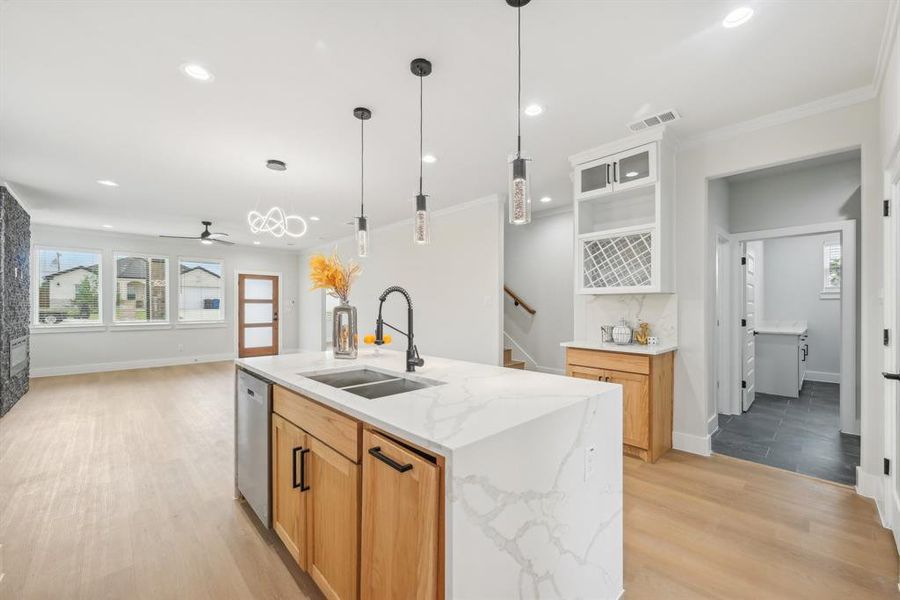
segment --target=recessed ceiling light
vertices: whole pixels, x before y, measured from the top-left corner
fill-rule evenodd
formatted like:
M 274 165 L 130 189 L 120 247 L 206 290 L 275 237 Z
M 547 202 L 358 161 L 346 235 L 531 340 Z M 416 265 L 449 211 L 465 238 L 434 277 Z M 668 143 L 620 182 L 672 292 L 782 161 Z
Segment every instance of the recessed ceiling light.
M 101 179 L 96 181 L 98 184 L 103 185 L 109 187 L 117 187 L 120 185 L 114 181 L 105 179 Z
M 626 177 L 636 177 L 639 173 L 636 171 L 630 171 L 626 173 Z
M 110 229 L 114 227 L 110 224 L 103 224 L 102 227 L 108 229 Z
M 543 203 L 548 203 L 552 201 L 552 198 L 548 196 L 545 196 L 540 198 L 540 202 Z
M 259 241 L 253 241 L 253 244 L 255 245 L 259 245 L 262 243 Z
M 317 216 L 311 216 L 308 218 L 312 221 L 318 221 L 321 219 Z
M 286 163 L 280 160 L 274 159 L 268 159 L 266 163 L 266 167 L 272 170 L 277 171 L 285 171 L 287 167 L 286 168 Z
M 427 164 L 431 164 L 435 163 L 437 159 L 436 158 L 433 154 L 426 154 L 422 156 L 422 162 L 426 163 Z
M 212 81 L 214 78 L 213 74 L 206 68 L 196 63 L 186 63 L 181 65 L 181 69 L 184 74 L 189 77 L 196 80 L 206 82 Z
M 530 104 L 523 111 L 526 115 L 531 116 L 536 116 L 541 114 L 545 110 L 542 106 L 538 104 Z
M 746 7 L 740 7 L 735 9 L 728 14 L 722 22 L 722 25 L 726 28 L 735 28 L 744 24 L 751 19 L 754 13 L 753 9 L 745 6 Z

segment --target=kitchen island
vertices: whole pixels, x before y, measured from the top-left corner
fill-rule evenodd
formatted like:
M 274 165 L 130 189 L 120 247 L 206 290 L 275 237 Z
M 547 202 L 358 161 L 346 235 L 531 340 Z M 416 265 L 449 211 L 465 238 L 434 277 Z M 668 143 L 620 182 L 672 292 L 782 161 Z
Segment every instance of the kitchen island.
M 293 555 L 328 597 L 364 598 L 417 597 L 472 599 L 538 597 L 619 598 L 623 584 L 622 499 L 622 394 L 618 385 L 431 357 L 413 374 L 404 373 L 404 353 L 376 349 L 361 351 L 358 360 L 340 360 L 325 352 L 240 359 L 237 367 L 273 382 L 273 509 L 275 529 Z M 328 383 L 332 374 L 363 369 L 387 377 L 405 377 L 422 388 L 372 399 L 353 393 L 366 387 L 340 389 Z M 344 490 L 315 505 L 316 478 L 325 463 L 342 466 L 322 482 L 341 480 Z M 345 564 L 321 567 L 314 556 L 316 549 L 332 563 L 344 556 Z M 310 529 L 327 532 L 326 541 L 310 541 Z M 311 504 L 299 509 L 291 501 L 306 494 Z M 288 525 L 279 522 L 279 509 L 291 512 Z M 319 547 L 340 537 L 337 550 Z M 305 452 L 312 452 L 313 464 L 304 463 Z M 279 485 L 280 473 L 290 480 Z M 282 451 L 279 439 L 288 439 Z

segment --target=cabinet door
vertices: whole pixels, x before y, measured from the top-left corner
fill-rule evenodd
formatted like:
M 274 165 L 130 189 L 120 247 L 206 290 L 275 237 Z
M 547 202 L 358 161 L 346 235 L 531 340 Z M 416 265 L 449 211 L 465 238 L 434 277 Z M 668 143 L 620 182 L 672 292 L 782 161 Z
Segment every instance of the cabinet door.
M 365 600 L 390 600 L 412 598 L 424 600 L 437 598 L 438 564 L 439 486 L 440 468 L 413 452 L 379 434 L 366 430 L 363 435 L 363 448 L 361 597 Z
M 316 438 L 309 436 L 310 452 L 306 458 L 306 482 L 309 487 L 307 500 L 308 572 L 327 598 L 334 600 L 356 599 L 358 590 L 359 506 L 359 466 L 355 464 Z
M 306 513 L 307 492 L 303 490 L 303 463 L 308 445 L 308 437 L 306 433 L 277 414 L 272 414 L 272 487 L 273 527 L 276 533 L 302 569 L 307 570 Z
M 650 419 L 649 408 L 649 379 L 647 375 L 615 371 L 605 371 L 605 381 L 621 385 L 623 389 L 623 443 L 645 449 L 649 448 Z
M 575 169 L 575 199 L 579 200 L 596 197 L 612 191 L 611 180 L 612 162 L 610 158 L 603 158 L 578 165 Z
M 617 191 L 654 183 L 657 179 L 657 160 L 656 143 L 654 142 L 618 154 L 614 156 L 612 188 Z

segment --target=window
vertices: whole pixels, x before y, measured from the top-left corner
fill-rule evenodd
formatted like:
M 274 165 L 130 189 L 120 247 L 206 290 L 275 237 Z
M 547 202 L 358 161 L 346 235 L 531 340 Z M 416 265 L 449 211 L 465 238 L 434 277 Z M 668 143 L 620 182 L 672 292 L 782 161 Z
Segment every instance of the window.
M 36 248 L 37 289 L 36 325 L 57 325 L 102 324 L 100 289 L 101 273 L 101 254 L 95 251 L 69 250 L 49 248 Z
M 840 242 L 825 242 L 823 245 L 823 288 L 820 294 L 820 299 L 840 299 L 842 259 L 841 246 Z
M 115 253 L 116 276 L 114 321 L 121 323 L 162 323 L 168 321 L 168 259 L 164 257 L 139 255 L 124 253 Z
M 179 259 L 179 312 L 178 319 L 182 322 L 197 322 L 224 321 L 224 301 L 223 266 L 221 261 Z

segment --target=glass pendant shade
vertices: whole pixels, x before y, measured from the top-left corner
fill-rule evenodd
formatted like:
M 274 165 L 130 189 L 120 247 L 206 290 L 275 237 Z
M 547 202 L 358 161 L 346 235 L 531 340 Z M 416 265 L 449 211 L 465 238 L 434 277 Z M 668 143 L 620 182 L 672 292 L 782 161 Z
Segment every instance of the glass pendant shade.
M 368 256 L 369 234 L 367 227 L 367 218 L 365 217 L 361 216 L 356 218 L 356 230 L 357 252 L 358 257 L 363 258 Z
M 418 244 L 428 244 L 430 241 L 430 225 L 426 202 L 426 196 L 419 194 L 416 198 L 416 208 L 414 230 L 414 242 Z
M 509 213 L 509 223 L 516 225 L 523 225 L 531 222 L 531 201 L 529 185 L 526 173 L 526 158 L 515 158 L 510 163 Z

